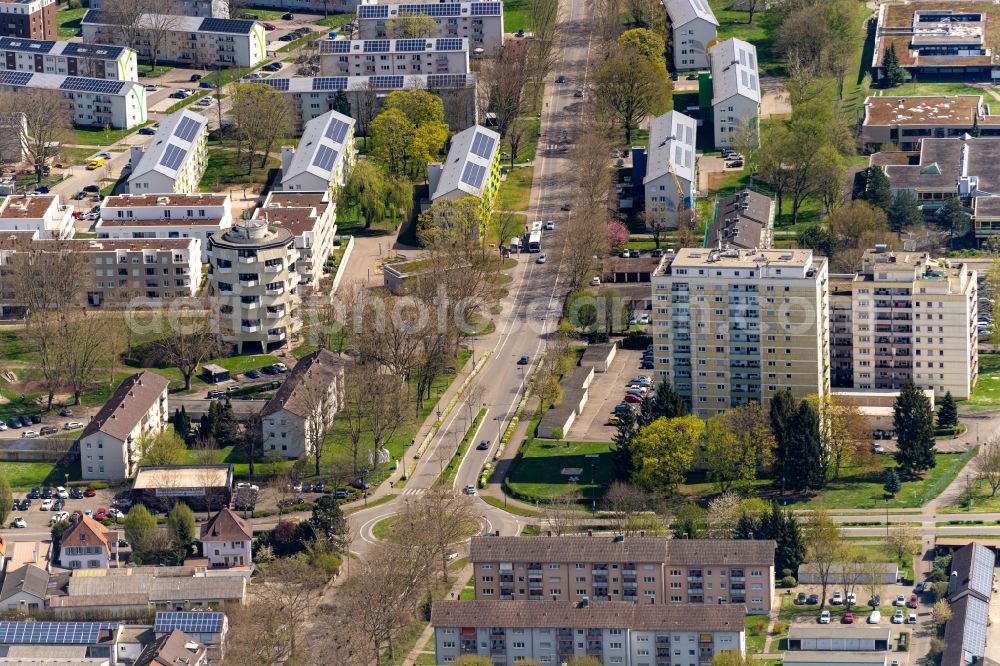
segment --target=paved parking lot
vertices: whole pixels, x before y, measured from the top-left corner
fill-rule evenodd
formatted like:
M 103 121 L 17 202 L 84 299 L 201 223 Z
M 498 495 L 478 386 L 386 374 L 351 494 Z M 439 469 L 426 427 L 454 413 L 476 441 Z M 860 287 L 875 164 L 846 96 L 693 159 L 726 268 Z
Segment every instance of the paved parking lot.
M 653 376 L 653 370 L 639 371 L 642 351 L 636 350 L 625 350 L 619 348 L 609 370 L 603 373 L 596 373 L 589 389 L 589 398 L 582 415 L 577 418 L 566 437 L 570 441 L 585 441 L 610 442 L 616 429 L 607 422 L 614 409 L 623 399 L 628 380 L 641 374 Z

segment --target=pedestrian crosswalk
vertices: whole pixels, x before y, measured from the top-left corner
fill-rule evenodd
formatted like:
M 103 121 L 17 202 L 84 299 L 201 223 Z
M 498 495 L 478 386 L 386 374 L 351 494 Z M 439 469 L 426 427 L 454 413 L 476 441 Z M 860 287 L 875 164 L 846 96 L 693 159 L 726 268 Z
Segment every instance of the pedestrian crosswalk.
M 421 488 L 407 488 L 402 491 L 401 495 L 417 495 L 422 493 L 425 490 Z

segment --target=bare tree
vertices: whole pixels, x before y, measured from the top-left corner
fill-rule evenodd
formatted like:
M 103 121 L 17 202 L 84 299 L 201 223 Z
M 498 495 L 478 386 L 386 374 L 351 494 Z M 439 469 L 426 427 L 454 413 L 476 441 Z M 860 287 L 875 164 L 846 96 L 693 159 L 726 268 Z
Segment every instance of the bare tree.
M 832 573 L 837 564 L 842 562 L 844 554 L 844 545 L 839 527 L 835 524 L 824 509 L 811 512 L 802 526 L 807 547 L 807 560 L 815 569 L 820 581 L 822 596 L 819 608 L 825 607 L 827 586 L 832 582 Z
M 397 521 L 393 536 L 397 543 L 406 544 L 407 548 L 422 547 L 428 556 L 427 561 L 439 563 L 441 576 L 445 581 L 449 581 L 448 564 L 452 545 L 468 538 L 479 529 L 480 520 L 469 496 L 444 488 L 432 488 L 418 496 L 417 500 L 408 503 Z
M 482 98 L 480 107 L 495 115 L 496 129 L 504 142 L 511 124 L 520 116 L 522 110 L 524 89 L 529 77 L 528 53 L 526 48 L 512 45 L 501 51 L 496 58 L 485 63 L 480 73 L 478 89 Z
M 978 478 L 987 482 L 991 490 L 990 497 L 994 497 L 1000 489 L 1000 437 L 994 435 L 985 445 L 983 449 L 976 458 L 976 470 Z
M 297 640 L 305 622 L 312 612 L 328 581 L 324 572 L 312 566 L 302 554 L 294 557 L 278 559 L 267 566 L 263 576 L 266 595 L 277 607 L 282 614 L 287 625 L 287 634 L 288 642 L 287 653 L 293 657 L 297 654 Z
M 185 390 L 190 390 L 191 378 L 201 364 L 218 353 L 220 349 L 219 340 L 212 330 L 208 315 L 194 311 L 183 315 L 179 315 L 170 331 L 156 343 L 156 351 L 160 359 L 169 366 L 178 368 L 184 379 Z
M 35 250 L 15 253 L 11 258 L 8 274 L 4 277 L 12 284 L 15 301 L 23 306 L 27 314 L 39 313 L 48 309 L 62 315 L 73 306 L 80 305 L 85 263 L 83 255 L 72 252 L 71 246 L 53 241 L 51 250 Z
M 884 587 L 883 580 L 884 570 L 878 561 L 870 560 L 865 563 L 864 568 L 864 577 L 865 583 L 864 588 L 868 593 L 870 597 L 880 597 Z
M 69 104 L 59 91 L 25 87 L 12 92 L 0 93 L 0 125 L 4 132 L 11 132 L 21 146 L 35 173 L 37 182 L 41 182 L 44 172 L 50 161 L 56 158 L 70 135 L 73 119 Z
M 223 666 L 257 666 L 261 664 L 275 664 L 282 663 L 289 657 L 290 628 L 279 602 L 268 595 L 255 595 L 246 603 L 227 610 L 230 627 Z
M 504 244 L 509 242 L 513 239 L 521 236 L 523 231 L 521 217 L 518 215 L 509 211 L 496 211 L 492 217 L 492 224 L 497 241 L 498 247 L 502 248 Z
M 541 505 L 541 518 L 544 529 L 556 536 L 563 536 L 575 533 L 578 529 L 577 521 L 584 515 L 580 503 L 582 498 L 579 490 L 553 498 Z
M 79 312 L 66 318 L 63 325 L 59 342 L 61 348 L 60 363 L 66 383 L 73 392 L 74 404 L 79 404 L 82 393 L 96 382 L 98 371 L 110 362 L 109 336 L 106 331 L 114 327 L 111 317 L 87 316 L 86 312 Z
M 252 171 L 254 158 L 260 152 L 262 156 L 260 166 L 264 167 L 276 142 L 289 133 L 292 118 L 290 106 L 284 95 L 271 86 L 257 83 L 239 83 L 233 85 L 232 101 L 230 113 L 237 139 L 238 153 L 245 149 L 247 153 L 247 174 Z
M 370 133 L 371 124 L 377 115 L 380 107 L 379 91 L 369 79 L 360 89 L 357 94 L 356 119 L 358 126 L 358 130 L 364 138 L 364 146 L 367 151 L 368 148 L 368 141 Z
M 63 385 L 63 379 L 61 361 L 61 346 L 59 342 L 62 326 L 57 314 L 50 312 L 42 311 L 27 315 L 25 322 L 25 337 L 28 344 L 36 353 L 36 366 L 41 375 L 42 387 L 46 393 L 47 399 L 46 409 L 51 409 L 55 394 Z
M 510 124 L 507 133 L 507 144 L 510 151 L 510 164 L 513 169 L 516 160 L 519 155 L 520 148 L 526 139 L 530 129 L 527 122 L 516 117 Z
M 908 555 L 917 551 L 920 545 L 920 537 L 918 532 L 913 528 L 906 526 L 896 526 L 891 529 L 885 543 L 887 553 L 896 558 L 897 561 L 901 561 Z
M 176 0 L 159 0 L 156 11 L 145 16 L 143 23 L 143 34 L 149 42 L 150 57 L 152 68 L 156 70 L 163 42 L 179 25 L 183 11 Z M 126 4 L 133 0 L 125 0 Z
M 305 426 L 306 450 L 312 452 L 316 475 L 320 475 L 320 466 L 326 443 L 334 427 L 334 419 L 340 406 L 343 389 L 343 374 L 335 368 L 320 367 L 321 362 L 317 356 L 305 373 L 301 375 L 297 391 L 301 397 L 302 405 L 306 412 Z M 310 362 L 307 358 L 298 362 Z
M 845 593 L 848 595 L 855 594 L 859 591 L 866 577 L 867 562 L 864 554 L 856 549 L 848 548 L 843 561 L 843 569 Z
M 137 51 L 146 26 L 146 16 L 156 12 L 156 3 L 152 0 L 116 0 L 115 2 L 105 3 L 102 8 L 103 20 L 113 26 L 117 43 Z

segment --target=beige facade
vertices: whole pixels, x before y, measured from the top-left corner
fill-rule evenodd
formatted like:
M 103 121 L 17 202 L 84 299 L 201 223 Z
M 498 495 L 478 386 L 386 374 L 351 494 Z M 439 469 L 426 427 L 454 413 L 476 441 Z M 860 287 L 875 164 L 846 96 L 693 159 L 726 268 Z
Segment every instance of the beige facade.
M 285 346 L 301 325 L 298 315 L 299 298 L 298 293 L 299 276 L 296 267 L 298 257 L 292 232 L 285 228 L 271 227 L 263 220 L 247 220 L 212 236 L 209 241 L 209 277 L 213 307 L 218 316 L 221 336 L 224 341 L 235 346 L 241 354 L 251 349 L 266 350 Z
M 938 400 L 950 391 L 955 399 L 968 399 L 978 375 L 977 288 L 976 272 L 959 262 L 932 259 L 927 253 L 890 252 L 879 246 L 863 254 L 861 270 L 851 278 L 849 294 L 851 304 L 850 311 L 840 305 L 831 310 L 836 319 L 833 326 L 850 327 L 850 358 L 852 365 L 852 386 L 860 390 L 879 389 L 898 390 L 910 378 L 919 387 L 932 390 Z M 846 334 L 837 334 L 835 348 L 840 353 L 846 345 Z M 846 296 L 837 296 L 841 303 Z
M 337 228 L 336 223 L 336 204 L 323 192 L 270 192 L 262 207 L 254 212 L 254 219 L 264 219 L 269 225 L 288 229 L 295 236 L 295 247 L 299 255 L 297 265 L 301 286 L 310 291 L 319 289 L 327 261 L 333 252 Z
M 704 540 L 670 540 L 658 537 L 634 537 L 618 538 L 577 536 L 533 538 L 484 536 L 473 538 L 469 558 L 473 564 L 477 599 L 545 601 L 631 601 L 643 604 L 741 604 L 752 614 L 769 612 L 774 602 L 774 541 Z
M 829 321 L 827 258 L 813 256 L 811 250 L 734 250 L 682 249 L 674 256 L 665 257 L 652 278 L 654 315 L 652 330 L 656 374 L 669 380 L 690 403 L 693 413 L 705 417 L 749 401 L 768 402 L 778 391 L 789 389 L 797 400 L 811 394 L 826 395 L 830 387 Z

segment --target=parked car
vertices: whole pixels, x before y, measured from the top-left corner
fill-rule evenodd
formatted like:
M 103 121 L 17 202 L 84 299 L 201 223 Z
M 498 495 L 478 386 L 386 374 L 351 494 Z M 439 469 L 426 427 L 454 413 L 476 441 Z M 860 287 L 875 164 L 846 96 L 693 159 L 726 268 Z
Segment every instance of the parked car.
M 625 395 L 624 400 L 625 402 L 630 403 L 637 404 L 642 402 L 642 398 L 637 395 L 629 393 Z
M 846 604 L 851 606 L 856 604 L 856 593 L 851 592 L 846 595 Z
M 57 486 L 55 493 L 56 497 L 60 499 L 69 499 L 69 494 L 66 488 L 62 486 Z
M 107 512 L 108 517 L 117 521 L 125 518 L 125 514 L 120 510 L 115 508 L 111 508 Z
M 914 609 L 918 607 L 919 603 L 919 597 L 915 594 L 911 594 L 907 606 Z
M 20 428 L 21 426 L 19 419 L 15 417 L 12 417 L 6 421 L 8 427 L 15 429 Z
M 743 168 L 744 164 L 743 160 L 733 160 L 725 163 L 725 168 Z
M 879 444 L 880 443 L 875 443 L 872 448 L 873 452 L 877 454 L 883 454 L 887 451 L 886 450 L 883 445 Z
M 257 370 L 251 369 L 245 373 L 245 376 L 251 379 L 258 379 L 261 377 L 261 373 Z
M 490 447 L 490 440 L 483 440 L 477 445 L 477 450 L 488 450 Z
M 51 499 L 44 499 L 40 507 L 40 511 L 47 511 L 51 509 L 53 504 L 53 500 Z
M 554 231 L 555 227 L 555 223 L 553 220 L 549 220 L 545 222 L 544 226 L 544 230 L 549 231 Z
M 22 431 L 21 436 L 23 438 L 31 438 L 38 437 L 39 435 L 38 431 L 32 430 L 31 429 Z
M 24 427 L 28 427 L 27 426 L 31 425 L 31 420 L 27 415 L 23 415 L 19 417 L 20 426 Z
M 24 511 L 29 509 L 32 503 L 30 499 L 26 497 L 20 502 L 19 509 L 20 510 Z
M 577 88 L 574 92 L 574 97 L 577 98 L 582 98 L 584 95 L 584 90 L 581 88 Z
M 474 495 L 476 494 L 476 490 L 474 485 L 472 484 L 467 484 L 465 487 L 464 491 L 466 495 Z
M 50 188 L 47 186 L 39 186 L 32 191 L 32 194 L 47 194 L 50 192 Z
M 8 429 L 6 422 L 0 421 L 0 431 L 4 431 Z
M 10 527 L 13 528 L 26 528 L 27 524 L 24 518 L 18 517 L 11 522 Z
M 566 76 L 562 75 L 558 75 L 555 81 L 557 84 L 561 84 L 566 82 L 567 80 Z
M 65 430 L 71 430 L 83 427 L 82 423 L 75 421 L 71 421 L 64 423 L 63 428 Z
M 99 507 L 93 515 L 94 519 L 99 521 L 104 520 L 107 516 L 107 509 L 103 507 Z
M 347 499 L 349 496 L 349 490 L 342 488 L 338 488 L 333 491 L 332 494 L 335 499 Z
M 42 426 L 39 432 L 43 436 L 53 434 L 57 432 L 56 428 L 52 426 Z
M 844 603 L 844 599 L 842 594 L 840 591 L 836 591 L 833 593 L 832 602 L 834 604 L 839 605 Z
M 225 397 L 225 392 L 217 389 L 213 389 L 208 391 L 206 395 L 207 399 L 219 399 Z
M 70 489 L 69 494 L 70 499 L 82 499 L 84 496 L 84 492 L 77 487 L 73 487 L 75 488 Z
M 138 130 L 138 134 L 143 135 L 151 136 L 156 134 L 155 129 L 148 127 L 143 127 Z
M 917 594 L 922 594 L 925 590 L 925 583 L 923 582 L 917 582 L 914 588 L 914 592 Z
M 807 595 L 803 592 L 799 592 L 794 601 L 795 605 L 802 605 L 806 603 Z
M 66 407 L 68 408 L 63 408 L 59 413 L 60 416 L 65 417 L 69 417 L 73 416 L 73 412 L 70 408 Z
M 96 492 L 93 488 L 87 487 L 83 492 L 84 496 L 88 498 L 94 497 L 96 496 Z
M 288 42 L 293 41 L 294 37 L 291 33 L 283 35 L 282 36 L 278 38 L 278 41 Z
M 199 87 L 205 89 L 214 89 L 218 87 L 215 83 L 208 81 L 199 81 Z
M 276 26 L 273 24 L 268 22 L 264 22 L 262 25 L 266 31 L 271 31 L 276 29 Z
M 275 371 L 279 373 L 283 373 L 287 372 L 287 367 L 284 363 L 278 362 L 271 366 Z
M 36 414 L 29 416 L 31 424 L 39 424 L 41 421 L 41 416 Z
M 893 615 L 891 622 L 895 624 L 900 624 L 904 622 L 904 615 L 903 610 L 897 609 Z
M 873 610 L 869 616 L 867 622 L 870 624 L 878 624 L 881 619 L 881 615 L 879 610 Z
M 599 286 L 601 285 L 601 281 L 600 277 L 596 276 L 591 279 L 590 285 L 591 283 L 591 286 Z
M 906 603 L 906 598 L 904 594 L 899 594 L 896 598 L 893 603 L 894 606 L 904 606 Z
M 917 614 L 912 612 L 908 614 L 906 623 L 909 624 L 916 624 L 917 622 Z
M 282 20 L 293 20 L 293 14 L 289 12 L 287 13 L 286 13 L 281 16 Z
M 850 624 L 854 623 L 854 612 L 846 612 L 842 617 L 841 623 Z
M 829 610 L 824 609 L 819 616 L 818 621 L 821 624 L 829 624 L 831 619 L 831 615 Z
M 192 74 L 189 80 L 191 82 L 197 82 L 201 80 L 203 78 L 201 74 Z
M 90 193 L 93 192 L 95 193 L 100 191 L 100 189 L 96 184 L 91 184 L 82 188 L 82 191 Z M 96 212 L 94 211 L 88 211 L 91 212 Z
M 873 608 L 880 607 L 881 603 L 880 595 L 873 595 L 867 604 Z
M 38 487 L 32 487 L 27 497 L 30 499 L 40 499 L 41 495 L 40 496 L 40 491 Z

